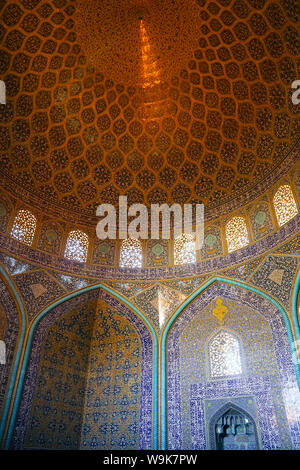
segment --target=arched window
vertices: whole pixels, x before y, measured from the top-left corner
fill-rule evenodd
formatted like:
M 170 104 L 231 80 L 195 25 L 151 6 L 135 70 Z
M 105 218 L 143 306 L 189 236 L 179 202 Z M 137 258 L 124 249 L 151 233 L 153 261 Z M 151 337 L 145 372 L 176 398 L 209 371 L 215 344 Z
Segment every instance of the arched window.
M 242 365 L 239 341 L 234 335 L 225 330 L 221 329 L 210 341 L 208 347 L 210 376 L 213 378 L 228 376 L 240 375 L 242 372 Z
M 142 268 L 142 245 L 140 240 L 133 238 L 129 238 L 122 241 L 120 249 L 120 267 L 138 268 Z
M 85 262 L 87 257 L 88 247 L 89 242 L 87 234 L 79 230 L 75 230 L 70 232 L 67 239 L 66 247 L 64 255 L 67 258 L 71 260 L 77 260 L 75 261 Z
M 249 240 L 247 228 L 246 223 L 244 217 L 239 216 L 235 216 L 227 223 L 226 228 L 226 238 L 228 246 L 228 251 L 231 252 L 246 246 L 249 244 Z
M 30 211 L 22 209 L 17 214 L 14 220 L 13 226 L 11 232 L 11 236 L 16 239 L 28 245 L 32 244 L 33 239 L 36 228 L 36 218 Z
M 174 261 L 176 265 L 178 265 L 196 262 L 195 239 L 193 234 L 187 234 L 183 234 L 179 236 L 174 239 Z
M 273 198 L 273 202 L 277 219 L 280 226 L 284 225 L 286 223 L 295 216 L 296 216 L 298 212 L 296 203 L 290 186 L 286 184 L 279 187 Z

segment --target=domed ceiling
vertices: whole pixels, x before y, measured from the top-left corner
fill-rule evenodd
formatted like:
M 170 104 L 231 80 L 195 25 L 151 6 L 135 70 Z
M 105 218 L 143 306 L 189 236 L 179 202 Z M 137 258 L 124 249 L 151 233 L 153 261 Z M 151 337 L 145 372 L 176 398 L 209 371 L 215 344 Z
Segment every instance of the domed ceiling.
M 1 0 L 1 77 L 7 85 L 7 105 L 0 105 L 1 121 L 1 172 L 7 187 L 17 194 L 19 188 L 40 207 L 56 207 L 64 217 L 72 210 L 87 218 L 94 216 L 97 205 L 103 202 L 117 204 L 120 193 L 127 195 L 129 203 L 171 203 L 204 202 L 207 208 L 214 208 L 234 199 L 260 182 L 283 161 L 299 137 L 300 124 L 296 108 L 291 101 L 291 83 L 297 78 L 297 58 L 300 52 L 300 39 L 296 28 L 300 18 L 298 0 L 283 0 L 276 2 L 261 0 L 222 0 L 216 1 L 194 0 L 122 0 L 23 0 L 6 2 Z

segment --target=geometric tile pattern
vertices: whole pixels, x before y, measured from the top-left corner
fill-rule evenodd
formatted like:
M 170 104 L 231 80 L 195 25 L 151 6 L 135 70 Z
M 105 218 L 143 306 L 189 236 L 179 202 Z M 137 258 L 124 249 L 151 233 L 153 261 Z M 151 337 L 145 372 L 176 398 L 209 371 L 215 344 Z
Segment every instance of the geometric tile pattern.
M 221 272 L 221 275 L 227 276 L 230 278 L 235 278 L 243 281 L 247 280 L 250 275 L 254 272 L 258 265 L 262 262 L 263 258 L 263 256 L 251 260 L 251 262 L 240 265 L 231 269 L 226 270 Z
M 129 298 L 137 294 L 137 293 L 142 291 L 148 287 L 150 283 L 142 282 L 133 282 L 111 281 L 105 281 L 105 285 L 106 284 L 122 294 L 126 297 Z
M 171 314 L 174 313 L 179 304 L 186 298 L 186 296 L 165 286 L 160 284 L 157 284 L 137 295 L 131 299 L 147 316 L 155 327 L 156 331 L 159 331 L 163 326 Z
M 205 282 L 210 276 L 201 276 L 199 277 L 195 277 L 188 279 L 182 279 L 171 281 L 166 281 L 161 283 L 161 284 L 176 290 L 186 295 L 189 295 Z
M 139 445 L 139 418 L 141 363 L 141 346 L 138 335 L 134 327 L 118 313 L 104 305 L 97 307 L 90 346 L 84 407 L 82 429 L 82 439 L 81 448 L 86 449 L 137 449 Z
M 195 367 L 187 371 L 184 381 L 180 371 L 180 366 L 193 364 L 193 355 L 188 356 L 178 365 L 178 350 L 172 346 L 173 327 L 176 337 L 176 324 L 171 328 L 169 355 L 176 362 L 175 369 L 170 371 L 176 392 L 181 389 L 181 399 L 171 391 L 169 427 L 172 445 L 176 448 L 188 448 L 191 441 L 193 448 L 205 448 L 207 441 L 202 436 L 204 401 L 209 400 L 219 406 L 217 396 L 225 396 L 241 404 L 241 396 L 254 396 L 258 407 L 258 423 L 264 448 L 300 448 L 299 424 L 294 403 L 297 389 L 285 331 L 282 320 L 268 302 L 254 299 L 255 295 L 239 292 L 237 297 L 229 297 L 231 286 L 226 289 L 217 287 L 216 294 L 222 297 L 224 305 L 229 309 L 230 314 L 225 316 L 225 323 L 243 337 L 244 353 L 247 375 L 242 379 L 223 380 L 212 384 L 206 381 L 204 374 Z M 141 401 L 145 398 L 144 405 L 139 410 L 139 419 L 132 413 L 124 413 L 125 408 L 129 409 L 128 389 L 124 403 L 116 398 L 119 392 L 119 383 L 105 389 L 110 394 L 108 400 L 117 404 L 119 415 L 99 416 L 97 410 L 90 411 L 94 420 L 90 429 L 85 429 L 87 438 L 85 448 L 100 448 L 105 439 L 105 448 L 151 448 L 151 404 L 150 396 L 152 372 L 141 366 L 140 373 L 145 375 L 145 388 L 140 390 Z M 248 281 L 275 297 L 289 310 L 291 290 L 299 259 L 288 254 L 297 254 L 299 241 L 296 237 L 271 254 L 254 258 L 250 261 L 226 271 L 215 271 L 215 273 Z M 39 270 L 34 266 L 3 254 L 2 259 L 13 276 L 26 306 L 30 320 L 40 310 L 68 291 L 76 290 L 100 280 L 66 275 L 56 271 Z M 163 322 L 159 314 L 164 311 L 166 319 L 176 309 L 183 299 L 203 283 L 209 276 L 186 278 L 178 276 L 177 280 L 163 281 L 108 281 L 107 283 L 132 299 L 144 311 L 159 332 Z M 75 448 L 78 444 L 72 433 L 80 421 L 78 412 L 74 411 L 75 401 L 71 394 L 81 382 L 75 374 L 67 379 L 74 382 L 71 388 L 65 387 L 66 406 L 57 411 L 60 415 L 48 410 L 37 401 L 35 411 L 45 413 L 40 432 L 34 434 L 39 424 L 33 419 L 30 425 L 34 443 L 27 441 L 27 447 L 53 445 L 62 448 Z M 99 295 L 110 306 L 108 310 L 101 306 L 102 330 L 108 327 L 118 335 L 120 324 L 126 325 L 126 321 L 140 329 L 139 337 L 141 342 L 140 364 L 153 364 L 149 358 L 143 363 L 147 354 L 152 354 L 151 340 L 138 324 L 134 314 L 117 300 L 102 291 Z M 209 329 L 215 319 L 210 310 L 205 305 L 206 294 L 202 293 L 179 317 L 177 324 L 188 310 L 199 317 L 194 327 L 188 326 L 191 337 L 186 343 L 196 345 L 197 338 L 196 331 L 204 335 L 204 329 Z M 8 350 L 8 368 L 3 377 L 3 385 L 0 389 L 0 399 L 3 397 L 17 333 L 17 324 L 12 324 L 5 339 Z M 62 383 L 59 365 L 54 367 L 47 365 L 48 371 L 45 375 L 47 383 Z M 7 314 L 7 326 L 16 313 L 12 301 L 3 297 L 3 309 Z M 33 371 L 39 370 L 35 359 L 29 372 L 24 400 L 28 399 L 30 388 L 35 381 Z M 79 343 L 79 336 L 68 336 L 63 340 L 57 331 L 57 347 L 63 344 L 61 352 L 69 340 Z M 14 446 L 21 448 L 23 444 L 17 442 L 25 422 L 21 414 Z M 262 346 L 258 349 L 255 336 L 250 347 L 251 331 L 258 332 L 264 336 L 259 342 Z M 90 376 L 94 381 L 109 380 L 108 375 L 94 373 L 91 368 Z M 52 444 L 45 441 L 45 428 L 54 432 Z M 36 351 L 41 351 L 42 344 L 47 347 L 46 342 L 37 334 Z M 113 377 L 118 376 L 117 350 L 115 348 L 114 371 Z M 54 312 L 50 312 L 45 319 L 45 332 L 49 326 Z M 39 400 L 51 398 L 48 391 L 39 393 Z M 196 355 L 201 364 L 206 364 L 199 347 Z M 56 426 L 62 426 L 62 420 L 67 426 L 59 437 Z M 90 292 L 85 298 L 91 301 L 95 298 L 96 292 Z M 200 326 L 204 313 L 208 316 L 202 331 Z M 269 327 L 259 316 L 262 312 L 268 319 Z M 81 329 L 79 317 L 71 323 Z M 124 327 L 120 346 L 129 330 Z M 124 355 L 124 362 L 118 358 L 125 370 L 128 365 Z M 109 424 L 118 420 L 118 430 Z M 105 357 L 103 361 L 110 367 L 110 358 Z M 54 354 L 51 359 L 55 365 L 58 357 Z M 128 343 L 129 350 L 135 358 L 135 352 Z M 59 315 L 67 313 L 62 306 Z M 90 391 L 86 389 L 86 400 L 88 400 Z M 68 325 L 60 322 L 61 330 Z M 192 429 L 191 440 L 187 429 Z M 130 393 L 136 394 L 136 386 Z M 179 424 L 177 416 L 183 417 Z M 122 378 L 124 388 L 126 379 Z M 189 382 L 192 376 L 196 380 Z M 45 353 L 44 360 L 49 360 Z M 136 431 L 138 425 L 141 431 Z
M 274 249 L 274 253 L 278 253 L 295 255 L 299 255 L 300 253 L 300 235 L 298 235 L 288 242 L 284 244 L 275 250 Z
M 26 431 L 24 449 L 78 449 L 80 445 L 80 436 L 82 413 L 83 408 L 90 342 L 93 330 L 96 301 L 92 300 L 88 303 L 83 303 L 79 309 L 68 312 L 51 326 L 48 330 L 40 351 L 40 363 L 37 382 L 34 392 L 29 421 Z
M 291 239 L 288 243 L 292 243 L 293 238 L 299 232 L 300 220 L 299 214 L 275 232 L 260 240 L 242 249 L 223 256 L 211 259 L 204 259 L 197 263 L 164 268 L 150 268 L 137 271 L 127 270 L 115 268 L 109 268 L 99 265 L 81 264 L 38 251 L 20 243 L 0 232 L 0 245 L 5 252 L 14 253 L 13 257 L 24 257 L 32 263 L 46 266 L 52 269 L 68 273 L 68 275 L 88 277 L 116 282 L 124 285 L 132 281 L 137 281 L 142 283 L 149 281 L 180 279 L 195 276 L 203 276 L 209 273 L 215 273 L 238 265 L 247 263 L 268 251 L 275 250 L 286 240 Z M 295 250 L 298 243 L 296 239 L 296 243 Z
M 77 277 L 66 275 L 56 271 L 52 271 L 48 270 L 49 274 L 57 280 L 68 292 L 75 291 L 92 284 L 96 283 L 97 281 L 96 279 L 92 279 L 76 278 Z

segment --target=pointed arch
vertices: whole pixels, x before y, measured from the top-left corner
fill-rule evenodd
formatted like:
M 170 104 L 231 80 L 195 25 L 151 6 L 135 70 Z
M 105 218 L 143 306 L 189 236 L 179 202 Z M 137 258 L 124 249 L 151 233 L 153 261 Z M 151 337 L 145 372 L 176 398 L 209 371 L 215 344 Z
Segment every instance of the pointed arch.
M 160 394 L 161 398 L 160 402 L 161 422 L 161 449 L 166 451 L 167 447 L 167 364 L 167 345 L 168 335 L 172 326 L 179 316 L 192 301 L 212 285 L 218 282 L 227 284 L 238 287 L 255 294 L 270 302 L 280 313 L 284 322 L 291 352 L 294 353 L 294 340 L 289 318 L 284 308 L 276 300 L 266 293 L 255 287 L 247 284 L 241 281 L 234 280 L 219 276 L 214 276 L 193 292 L 178 308 L 168 320 L 165 325 L 162 332 L 161 343 L 160 379 Z M 300 390 L 300 366 L 298 363 L 294 363 L 295 373 L 299 388 Z M 299 276 L 299 281 L 295 283 L 300 286 L 300 273 Z M 300 338 L 296 337 L 299 341 Z
M 175 265 L 180 265 L 190 263 L 196 263 L 196 258 L 195 239 L 194 234 L 185 233 L 180 235 L 174 239 L 174 259 Z
M 238 413 L 242 414 L 247 417 L 252 424 L 254 428 L 254 433 L 257 449 L 261 448 L 260 444 L 260 440 L 258 432 L 256 420 L 254 418 L 249 412 L 243 409 L 236 404 L 229 401 L 218 410 L 211 418 L 208 425 L 209 429 L 209 444 L 211 450 L 217 450 L 215 431 L 215 427 L 217 422 L 227 411 L 232 410 L 236 411 Z
M 140 240 L 135 238 L 127 238 L 122 241 L 120 248 L 120 267 L 125 268 L 142 268 L 142 260 L 143 256 L 142 249 L 142 244 Z
M 249 236 L 245 217 L 241 216 L 233 216 L 227 223 L 225 229 L 226 235 L 226 239 L 229 253 L 242 248 L 249 244 Z
M 15 345 L 13 361 L 10 368 L 10 374 L 8 382 L 6 386 L 6 394 L 2 409 L 2 414 L 0 422 L 0 441 L 1 445 L 9 415 L 10 405 L 12 401 L 15 388 L 19 364 L 24 344 L 26 332 L 27 319 L 24 306 L 17 289 L 13 281 L 2 264 L 0 262 L 0 278 L 7 287 L 10 294 L 16 306 L 18 312 L 19 318 L 18 338 L 16 338 L 16 345 Z
M 153 376 L 152 399 L 153 403 L 152 420 L 152 441 L 154 450 L 158 448 L 158 366 L 158 342 L 156 333 L 152 325 L 146 316 L 134 305 L 125 297 L 113 289 L 101 283 L 99 283 L 68 294 L 54 302 L 39 313 L 30 326 L 24 347 L 24 352 L 22 364 L 19 359 L 15 365 L 16 369 L 20 371 L 20 378 L 17 387 L 16 392 L 12 406 L 12 412 L 8 424 L 7 432 L 4 443 L 4 449 L 9 449 L 12 438 L 21 400 L 22 390 L 27 369 L 29 362 L 32 344 L 35 331 L 41 320 L 52 310 L 56 307 L 73 298 L 97 289 L 102 290 L 126 305 L 144 323 L 151 336 L 153 348 Z

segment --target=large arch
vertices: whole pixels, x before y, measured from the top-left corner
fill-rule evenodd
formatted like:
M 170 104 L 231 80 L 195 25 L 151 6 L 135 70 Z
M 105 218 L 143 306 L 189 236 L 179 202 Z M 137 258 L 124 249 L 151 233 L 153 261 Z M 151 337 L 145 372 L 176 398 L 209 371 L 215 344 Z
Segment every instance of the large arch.
M 5 388 L 5 399 L 1 406 L 2 414 L 0 424 L 0 444 L 1 442 L 5 431 L 11 403 L 18 375 L 18 367 L 22 352 L 26 331 L 27 319 L 24 306 L 17 289 L 13 281 L 2 264 L 0 262 L 0 281 L 3 285 L 3 295 L 6 309 L 9 313 L 9 321 L 14 322 L 12 334 L 11 343 L 7 351 L 10 363 L 7 368 L 4 381 L 2 377 L 3 394 Z
M 184 301 L 168 321 L 162 334 L 161 343 L 161 437 L 161 449 L 167 449 L 167 424 L 168 420 L 167 409 L 167 389 L 166 384 L 168 383 L 167 374 L 167 350 L 169 333 L 179 317 L 184 314 L 187 308 L 195 299 L 205 297 L 207 291 L 215 285 L 232 286 L 232 288 L 238 289 L 239 294 L 238 297 L 241 302 L 249 302 L 250 296 L 256 296 L 259 306 L 263 304 L 270 307 L 277 312 L 277 319 L 282 322 L 289 346 L 288 354 L 290 359 L 292 370 L 294 370 L 295 378 L 298 382 L 298 386 L 300 389 L 300 375 L 299 364 L 295 363 L 293 366 L 290 351 L 290 347 L 293 351 L 294 340 L 290 323 L 286 312 L 282 306 L 272 297 L 256 288 L 239 281 L 223 278 L 218 276 L 212 278 L 196 290 L 189 298 Z M 173 350 L 173 353 L 176 357 L 176 353 Z M 281 367 L 282 374 L 284 368 Z M 280 361 L 280 358 L 276 358 Z
M 152 340 L 153 356 L 153 374 L 152 397 L 153 404 L 152 421 L 152 443 L 153 449 L 157 449 L 158 435 L 157 428 L 158 430 L 158 366 L 158 343 L 156 333 L 152 325 L 144 314 L 125 297 L 104 284 L 101 283 L 86 287 L 78 291 L 70 293 L 56 301 L 41 311 L 39 315 L 34 320 L 31 325 L 26 338 L 26 343 L 24 346 L 24 353 L 22 361 L 15 365 L 16 369 L 19 369 L 19 379 L 14 400 L 6 437 L 4 445 L 4 449 L 9 449 L 12 438 L 21 401 L 25 377 L 30 358 L 32 344 L 36 329 L 44 317 L 57 307 L 69 300 L 84 294 L 97 290 L 102 291 L 130 309 L 135 316 L 140 319 L 148 330 Z

